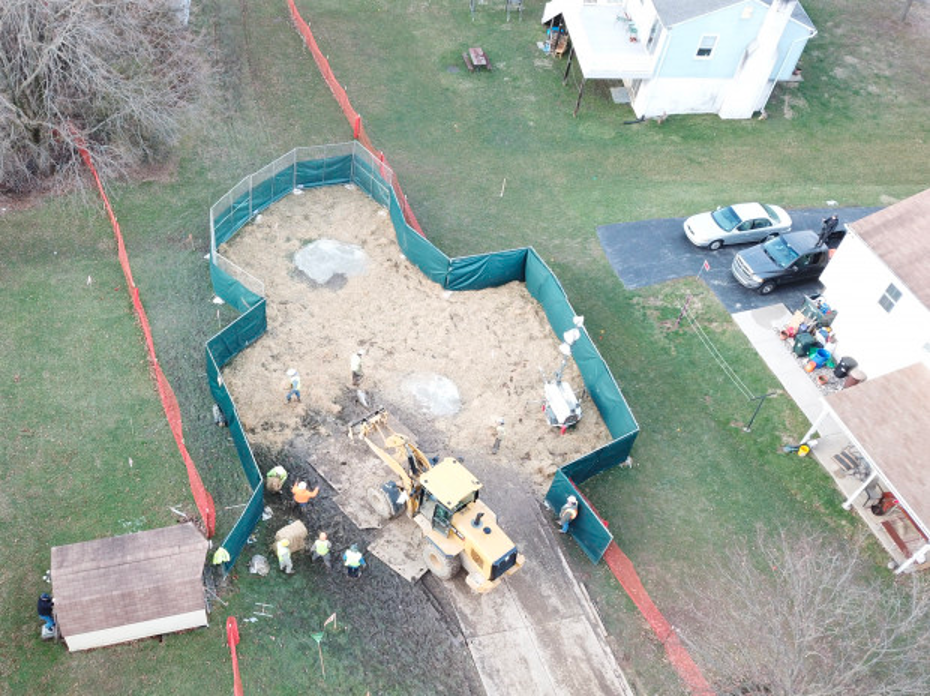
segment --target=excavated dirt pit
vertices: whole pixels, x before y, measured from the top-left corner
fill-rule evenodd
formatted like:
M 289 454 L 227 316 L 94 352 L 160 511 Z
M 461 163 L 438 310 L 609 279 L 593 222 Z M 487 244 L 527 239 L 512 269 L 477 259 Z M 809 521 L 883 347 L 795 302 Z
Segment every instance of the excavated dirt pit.
M 363 406 L 346 413 L 346 405 L 356 399 L 351 383 L 350 358 L 357 349 L 364 348 L 362 389 L 369 407 L 387 406 L 415 436 L 423 449 L 440 448 L 467 458 L 470 451 L 489 452 L 496 437 L 496 421 L 503 417 L 506 428 L 493 462 L 521 470 L 541 496 L 558 467 L 610 441 L 609 433 L 590 400 L 582 400 L 585 413 L 579 424 L 564 436 L 547 424 L 542 412 L 543 372 L 549 379 L 562 362 L 557 340 L 549 327 L 543 311 L 520 282 L 482 291 L 451 292 L 428 280 L 399 250 L 387 212 L 354 187 L 335 186 L 311 189 L 278 202 L 220 249 L 222 254 L 266 284 L 268 332 L 226 368 L 225 377 L 252 442 L 278 449 L 329 415 L 345 424 L 366 410 Z M 298 369 L 302 379 L 302 403 L 285 404 L 288 367 Z M 583 385 L 574 363 L 569 361 L 563 377 L 580 394 Z M 441 441 L 425 442 L 426 430 L 435 431 Z
M 479 693 L 473 664 L 460 648 L 455 617 L 432 577 L 413 585 L 374 558 L 385 534 L 363 500 L 366 488 L 389 477 L 390 472 L 362 443 L 347 437 L 348 423 L 384 406 L 427 455 L 457 456 L 485 482 L 483 494 L 507 530 L 507 501 L 517 485 L 541 499 L 556 468 L 608 442 L 611 437 L 591 401 L 583 398 L 584 417 L 564 435 L 547 423 L 543 413 L 543 373 L 550 379 L 563 360 L 543 311 L 519 282 L 483 291 L 449 292 L 430 281 L 400 253 L 387 212 L 354 186 L 332 186 L 304 191 L 276 203 L 218 251 L 266 285 L 268 332 L 227 366 L 223 373 L 262 469 L 281 463 L 289 470 L 288 488 L 297 478 L 321 485 L 321 493 L 303 516 L 312 536 L 325 528 L 338 552 L 358 541 L 372 564 L 359 606 L 370 610 L 401 605 L 444 620 L 422 621 L 417 633 L 424 650 L 413 651 L 409 670 L 469 676 L 446 693 Z M 286 494 L 267 496 L 276 516 L 258 530 L 262 543 L 297 512 Z M 294 367 L 302 377 L 302 401 L 286 403 L 288 369 Z M 362 347 L 364 377 L 358 390 L 351 382 L 350 358 Z M 384 645 L 409 639 L 403 627 L 384 622 Z M 563 377 L 580 394 L 583 385 L 574 363 L 569 361 Z M 504 420 L 503 436 L 494 450 L 499 418 Z M 298 572 L 310 561 L 296 558 Z M 334 577 L 332 592 L 343 591 Z

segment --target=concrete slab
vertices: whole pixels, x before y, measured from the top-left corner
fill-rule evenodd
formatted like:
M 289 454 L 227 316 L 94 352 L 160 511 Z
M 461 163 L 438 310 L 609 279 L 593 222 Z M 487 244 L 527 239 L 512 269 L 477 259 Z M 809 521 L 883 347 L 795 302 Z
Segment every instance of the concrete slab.
M 414 521 L 402 515 L 383 525 L 375 539 L 368 547 L 368 551 L 390 567 L 397 573 L 409 581 L 414 582 L 422 577 L 428 570 L 422 555 L 423 542 L 421 531 Z
M 488 594 L 477 595 L 466 585 L 464 573 L 440 585 L 455 613 L 486 692 L 491 696 L 566 696 L 577 695 L 634 696 L 610 649 L 595 610 L 563 556 L 554 521 L 542 513 L 540 502 L 534 497 L 531 479 L 521 470 L 472 454 L 466 465 L 484 484 L 481 496 L 496 513 L 501 527 L 509 534 L 526 558 L 526 565 Z M 403 516 L 379 525 L 365 499 L 364 492 L 390 478 L 390 469 L 359 443 L 340 433 L 326 434 L 318 430 L 312 435 L 300 435 L 294 440 L 297 449 L 336 492 L 333 499 L 358 526 L 376 530 L 367 550 L 409 581 L 415 581 L 427 571 L 421 555 L 422 535 L 414 522 Z M 401 424 L 392 422 L 393 429 L 403 431 Z
M 507 502 L 491 506 L 505 513 L 508 531 L 527 558 L 525 566 L 488 595 L 475 595 L 461 582 L 446 582 L 445 586 L 488 694 L 514 696 L 579 694 L 632 695 L 632 691 L 606 642 L 606 635 L 594 609 L 565 560 L 554 534 L 555 523 L 544 516 L 537 501 L 513 479 L 512 472 L 499 469 L 493 472 L 481 471 L 482 478 L 494 480 L 487 490 Z M 482 466 L 473 462 L 477 470 Z
M 733 319 L 747 337 L 768 367 L 776 376 L 788 394 L 792 398 L 812 424 L 824 411 L 823 394 L 799 366 L 797 361 L 786 348 L 777 331 L 784 326 L 793 314 L 782 303 L 747 311 L 733 314 Z M 819 425 L 821 436 L 832 435 L 840 430 L 832 420 L 828 420 Z
M 366 493 L 371 488 L 376 488 L 392 477 L 391 469 L 366 448 L 338 433 L 311 448 L 308 436 L 302 434 L 295 437 L 295 447 L 311 453 L 307 458 L 319 475 L 337 492 L 332 499 L 359 529 L 377 530 L 367 550 L 411 583 L 417 581 L 427 570 L 421 556 L 422 536 L 415 523 L 404 515 L 389 521 L 382 521 L 367 503 Z

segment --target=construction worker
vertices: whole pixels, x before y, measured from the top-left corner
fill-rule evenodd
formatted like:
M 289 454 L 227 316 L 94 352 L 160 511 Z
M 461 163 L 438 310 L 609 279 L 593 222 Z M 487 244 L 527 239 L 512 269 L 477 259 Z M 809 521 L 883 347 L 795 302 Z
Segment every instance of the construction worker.
M 328 539 L 326 532 L 320 532 L 318 539 L 312 544 L 311 560 L 315 560 L 321 558 L 328 570 L 332 570 L 330 549 L 331 551 L 331 543 Z
M 306 510 L 306 507 L 309 501 L 317 496 L 319 492 L 319 486 L 317 486 L 311 490 L 308 487 L 307 483 L 303 481 L 300 481 L 291 489 L 294 500 L 294 502 L 298 504 L 302 512 Z
M 577 498 L 572 495 L 567 498 L 566 503 L 561 507 L 559 514 L 559 521 L 561 525 L 560 532 L 564 534 L 567 533 L 570 525 L 576 518 L 578 514 L 578 505 Z
M 352 356 L 350 362 L 352 385 L 358 387 L 363 379 L 362 363 L 362 357 L 364 354 L 364 349 L 358 349 Z
M 269 470 L 266 476 L 266 490 L 271 492 L 278 493 L 282 490 L 285 481 L 288 475 L 286 470 L 282 465 L 278 465 Z
M 288 539 L 281 539 L 276 542 L 275 547 L 276 554 L 279 562 L 279 568 L 287 574 L 294 574 Z
M 298 372 L 295 368 L 289 368 L 286 373 L 289 381 L 285 388 L 289 390 L 286 396 L 286 402 L 290 403 L 292 397 L 296 397 L 297 403 L 301 402 L 301 398 L 300 394 L 301 384 L 300 376 Z
M 39 598 L 37 604 L 37 611 L 38 615 L 45 623 L 44 630 L 51 631 L 55 629 L 55 620 L 53 614 L 53 609 L 54 601 L 48 593 L 42 593 Z
M 367 565 L 362 553 L 358 549 L 357 544 L 352 544 L 350 548 L 343 553 L 343 561 L 347 571 L 347 575 L 352 578 L 356 578 L 360 577 L 361 569 Z

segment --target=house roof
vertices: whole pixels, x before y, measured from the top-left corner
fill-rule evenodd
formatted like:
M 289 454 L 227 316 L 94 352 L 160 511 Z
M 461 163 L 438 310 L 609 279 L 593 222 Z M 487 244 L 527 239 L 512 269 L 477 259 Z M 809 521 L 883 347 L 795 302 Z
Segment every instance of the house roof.
M 913 196 L 847 225 L 870 248 L 925 306 L 930 307 L 930 188 Z
M 663 24 L 668 27 L 681 23 L 702 15 L 709 14 L 720 9 L 744 2 L 744 0 L 653 0 L 657 12 Z M 792 18 L 812 30 L 815 26 L 799 2 L 792 11 Z M 772 0 L 755 0 L 761 4 L 767 6 L 772 5 Z
M 202 574 L 208 543 L 195 526 L 191 523 L 56 547 L 51 550 L 51 569 L 56 615 L 64 637 L 201 610 L 205 608 L 202 583 Z
M 927 407 L 927 395 L 930 391 L 930 368 L 921 362 L 906 368 L 869 380 L 826 397 L 826 402 L 853 436 L 862 446 L 908 510 L 918 518 L 923 529 L 930 528 L 930 442 L 930 411 Z

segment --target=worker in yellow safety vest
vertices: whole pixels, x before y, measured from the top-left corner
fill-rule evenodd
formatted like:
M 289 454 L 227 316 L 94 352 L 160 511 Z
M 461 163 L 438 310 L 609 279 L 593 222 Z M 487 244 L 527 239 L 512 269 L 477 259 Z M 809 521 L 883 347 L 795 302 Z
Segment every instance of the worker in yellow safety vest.
M 578 513 L 578 505 L 577 498 L 573 495 L 568 497 L 566 503 L 560 508 L 559 519 L 561 526 L 560 533 L 567 533 L 570 525 L 577 517 Z
M 286 469 L 282 465 L 277 465 L 267 472 L 266 479 L 266 488 L 268 491 L 277 493 L 281 491 L 282 487 L 288 476 Z
M 322 559 L 327 569 L 332 570 L 331 557 L 330 551 L 331 547 L 331 543 L 328 539 L 326 532 L 320 532 L 317 540 L 313 544 L 311 554 L 311 560 Z
M 343 560 L 349 577 L 356 578 L 360 577 L 360 573 L 362 568 L 367 565 L 362 553 L 358 549 L 357 545 L 355 543 L 343 553 Z
M 275 547 L 276 554 L 279 562 L 279 568 L 287 574 L 294 574 L 288 539 L 281 539 L 276 542 Z

